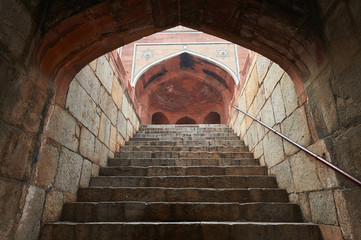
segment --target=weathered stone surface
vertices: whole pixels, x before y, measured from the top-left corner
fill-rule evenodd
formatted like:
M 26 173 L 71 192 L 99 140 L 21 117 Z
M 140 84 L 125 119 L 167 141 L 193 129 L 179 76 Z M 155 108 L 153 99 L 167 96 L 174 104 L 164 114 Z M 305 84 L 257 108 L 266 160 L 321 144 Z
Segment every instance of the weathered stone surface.
M 52 186 L 54 182 L 57 169 L 58 165 L 59 156 L 59 152 L 58 148 L 52 146 L 47 144 L 44 144 L 40 149 L 40 154 L 37 166 L 36 167 L 36 171 L 35 180 L 36 184 L 40 185 L 46 188 L 48 188 Z
M 118 109 L 122 109 L 123 90 L 117 77 L 114 77 L 112 91 L 112 98 L 114 102 L 118 108 Z
M 46 196 L 44 209 L 42 219 L 42 221 L 46 222 L 51 221 L 58 221 L 61 213 L 63 202 L 63 193 L 58 191 L 53 190 L 49 192 L 48 192 Z
M 341 232 L 340 227 L 336 226 L 333 226 L 320 224 L 319 225 L 323 239 L 324 240 L 344 240 Z
M 241 110 L 246 111 L 246 98 L 244 92 L 239 98 L 238 102 L 238 106 Z
M 277 182 L 279 187 L 283 189 L 285 189 L 290 193 L 294 192 L 294 187 L 293 183 L 292 174 L 289 162 L 290 161 L 286 160 L 271 168 L 270 171 L 271 173 L 276 176 Z
M 361 166 L 360 162 L 361 156 L 361 138 L 360 140 L 361 132 L 361 125 L 359 125 L 353 128 L 352 128 L 335 138 L 333 143 L 334 147 L 334 160 L 336 165 L 359 179 L 361 179 Z M 352 187 L 355 185 L 343 177 L 339 176 L 340 185 L 344 185 Z
M 294 84 L 290 77 L 286 72 L 282 77 L 280 81 L 281 90 L 284 104 L 285 108 L 286 115 L 289 116 L 298 106 L 298 99 Z
M 314 81 L 307 87 L 308 99 L 313 119 L 318 136 L 320 138 L 327 136 L 333 132 L 338 128 L 338 114 L 336 109 L 336 105 L 334 95 L 331 90 L 329 82 L 329 78 L 331 78 L 331 69 L 327 69 L 319 75 L 316 82 Z
M 283 144 L 282 145 L 283 140 L 278 136 L 272 132 L 270 132 L 264 137 L 263 142 L 263 144 L 265 161 L 268 167 L 272 167 L 279 163 L 284 159 L 284 155 Z
M 100 166 L 106 166 L 107 161 L 109 154 L 109 149 L 103 144 L 99 141 L 97 141 L 96 144 L 95 152 L 97 153 L 101 153 L 99 155 L 100 158 L 99 163 Z
M 110 120 L 114 125 L 116 124 L 117 114 L 117 108 L 108 92 L 102 86 L 100 96 L 100 106 L 101 108 Z
M 131 107 L 130 107 L 127 99 L 124 95 L 122 103 L 122 107 L 121 111 L 123 114 L 125 118 L 125 119 L 129 119 L 131 114 Z
M 283 69 L 280 68 L 276 63 L 272 63 L 272 64 L 264 80 L 264 83 L 265 95 L 267 99 L 271 94 L 272 93 L 274 88 L 278 82 L 281 78 L 284 73 Z
M 67 97 L 66 106 L 74 117 L 91 131 L 93 134 L 97 134 L 100 119 L 97 113 L 96 108 L 96 104 L 90 97 L 77 81 L 73 80 L 70 85 Z
M 253 101 L 254 98 L 258 90 L 258 82 L 256 70 L 254 69 L 251 74 L 249 78 L 246 86 L 245 87 L 245 93 L 244 93 L 246 97 L 246 106 L 248 110 L 249 108 L 249 107 Z
M 90 68 L 95 72 L 96 70 L 97 63 L 97 59 L 94 60 L 89 63 Z
M 89 66 L 90 65 L 86 65 L 75 77 L 75 78 L 90 96 L 96 103 L 99 103 L 100 89 L 100 83 L 99 81 L 92 70 Z
M 101 115 L 99 131 L 98 135 L 98 139 L 107 146 L 109 146 L 110 131 L 111 123 L 110 121 L 104 113 L 101 114 Z
M 327 188 L 334 188 L 339 186 L 336 175 L 337 173 L 332 169 L 320 163 L 315 159 L 315 164 L 317 164 L 317 173 L 320 180 L 324 183 Z M 330 161 L 331 157 L 325 144 L 323 140 L 319 140 L 313 144 L 308 147 L 309 150 L 328 161 Z
M 335 203 L 332 190 L 322 190 L 324 191 L 320 191 L 310 192 L 309 195 L 310 205 L 312 217 L 312 221 L 318 223 L 329 224 L 334 225 L 338 224 L 336 213 Z
M 361 207 L 361 188 L 354 188 L 350 189 L 336 190 L 334 192 L 334 196 L 337 208 L 338 218 L 343 236 L 346 239 L 361 239 L 361 232 L 360 228 L 361 222 L 361 213 L 359 210 Z
M 136 128 L 137 123 L 138 119 L 137 120 L 136 111 L 135 113 L 134 109 L 132 109 L 131 114 L 131 119 L 130 120 L 134 128 Z
M 337 110 L 341 125 L 346 127 L 350 125 L 354 125 L 356 122 L 361 123 L 361 115 L 360 111 L 361 107 L 361 96 L 360 92 L 361 86 L 360 80 L 361 70 L 361 60 L 360 60 L 353 63 L 351 67 L 349 67 L 345 73 L 331 79 L 331 84 L 334 96 L 337 95 L 336 102 Z
M 122 112 L 120 111 L 118 111 L 117 124 L 117 129 L 120 133 L 125 140 L 127 136 L 127 122 Z
M 23 191 L 23 195 L 25 199 L 23 199 L 24 203 L 24 206 L 20 221 L 19 220 L 19 225 L 17 230 L 15 239 L 24 240 L 38 240 L 38 232 L 40 231 L 42 214 L 45 198 L 45 191 L 41 188 L 33 186 L 27 186 Z
M 16 224 L 19 220 L 17 214 L 18 216 L 18 210 L 23 186 L 18 182 L 13 181 L 0 178 L 0 216 L 1 214 L 0 223 L 0 239 L 15 239 L 13 234 L 14 228 Z
M 0 27 L 0 40 L 2 44 L 8 47 L 9 51 L 14 53 L 18 56 L 21 56 L 25 50 L 26 43 L 30 34 L 31 34 L 33 25 L 33 21 L 31 16 L 28 12 L 25 6 L 20 2 L 4 1 L 0 1 L 0 11 L 1 19 L 2 23 Z
M 246 125 L 246 119 L 244 118 L 241 123 L 241 138 L 244 138 L 248 135 L 245 135 L 247 130 Z
M 312 216 L 310 206 L 308 194 L 307 192 L 303 193 L 298 193 L 299 197 L 299 203 L 303 216 L 304 220 L 308 222 L 312 222 Z
M 127 125 L 127 138 L 125 139 L 129 140 L 129 138 L 133 136 L 134 130 L 134 128 L 130 121 L 131 120 L 127 120 L 126 127 Z
M 104 87 L 105 87 L 110 94 L 112 91 L 112 89 L 114 73 L 107 60 L 106 60 L 105 56 L 103 56 L 97 59 L 97 65 L 96 74 Z
M 359 14 L 358 14 L 361 10 L 361 6 L 359 1 L 355 0 L 351 0 L 349 3 L 351 13 L 354 20 L 354 22 L 359 33 L 361 30 L 361 19 Z
M 110 134 L 109 145 L 109 149 L 113 152 L 117 151 L 116 150 L 117 136 L 117 130 L 115 126 L 111 125 Z
M 60 156 L 59 163 L 58 171 L 56 177 L 55 184 L 55 188 L 65 192 L 75 193 L 77 190 L 80 178 L 81 170 L 83 159 L 80 155 L 71 151 L 67 150 L 66 148 L 62 148 Z
M 281 124 L 282 133 L 289 138 L 299 144 L 305 147 L 309 145 L 311 141 L 311 137 L 309 129 L 306 115 L 303 107 L 300 107 L 292 113 L 289 117 L 284 120 Z M 285 141 L 284 142 L 285 154 L 289 156 L 299 151 L 299 149 L 291 144 Z
M 250 150 L 252 150 L 258 142 L 257 130 L 256 125 L 258 123 L 254 122 L 253 122 L 247 132 L 248 140 L 248 145 Z
M 119 151 L 121 146 L 124 146 L 125 142 L 125 140 L 123 136 L 118 132 L 117 133 L 117 139 L 116 150 Z
M 66 111 L 59 106 L 55 105 L 51 117 L 49 124 L 46 128 L 48 129 L 48 137 L 55 140 L 62 145 L 67 147 L 72 150 L 76 151 L 78 148 L 78 139 L 80 130 L 78 125 L 75 119 Z
M 79 186 L 81 187 L 85 187 L 89 186 L 89 183 L 92 171 L 92 163 L 89 161 L 85 159 L 83 162 L 83 165 L 81 170 L 81 174 Z
M 95 136 L 85 128 L 82 128 L 81 130 L 80 139 L 80 143 L 79 150 L 81 155 L 93 161 L 94 162 L 98 162 L 99 159 L 96 158 L 95 149 Z
M 336 4 L 334 9 L 330 13 L 324 26 L 325 36 L 328 41 L 330 52 L 333 62 L 333 67 L 335 72 L 343 72 L 348 65 L 352 63 L 353 57 L 360 49 L 360 46 L 358 38 L 358 34 L 355 30 L 353 21 L 349 13 L 347 3 L 343 2 L 338 3 L 340 4 Z
M 258 114 L 262 108 L 266 100 L 264 92 L 264 88 L 263 83 L 259 88 L 254 101 L 255 107 L 255 109 L 257 113 Z
M 316 164 L 314 159 L 310 157 L 304 152 L 298 152 L 298 153 L 290 157 L 290 162 L 291 170 L 293 174 L 293 180 L 296 192 L 303 192 L 308 191 L 319 190 L 324 188 L 324 186 L 320 180 L 316 168 L 320 166 Z
M 260 142 L 261 141 L 265 135 L 266 131 L 266 128 L 260 124 L 256 124 L 258 138 Z M 261 117 L 257 116 L 258 119 L 261 119 L 259 118 Z
M 263 108 L 261 111 L 261 121 L 262 121 L 269 126 L 272 127 L 275 125 L 275 122 L 273 110 L 271 102 L 271 99 L 268 99 Z
M 9 127 L 5 124 L 1 123 L 0 126 L 0 171 L 1 175 L 12 178 L 25 180 L 29 177 L 32 158 L 32 154 L 34 146 L 34 140 L 23 132 L 15 128 Z
M 285 117 L 286 117 L 285 108 L 282 96 L 280 84 L 277 84 L 271 96 L 272 104 L 274 113 L 275 121 L 277 124 L 282 122 Z
M 264 78 L 266 75 L 269 69 L 271 62 L 269 59 L 261 55 L 258 55 L 256 63 L 256 67 L 258 76 L 258 80 L 260 84 L 263 82 Z
M 263 154 L 263 141 L 261 141 L 255 146 L 254 151 L 254 156 L 256 159 L 260 158 Z
M 137 117 L 135 125 L 136 124 L 135 126 L 137 132 L 140 128 L 141 124 L 138 118 Z
M 92 168 L 91 175 L 92 177 L 97 176 L 99 176 L 99 172 L 100 168 L 98 165 L 94 164 L 92 164 Z

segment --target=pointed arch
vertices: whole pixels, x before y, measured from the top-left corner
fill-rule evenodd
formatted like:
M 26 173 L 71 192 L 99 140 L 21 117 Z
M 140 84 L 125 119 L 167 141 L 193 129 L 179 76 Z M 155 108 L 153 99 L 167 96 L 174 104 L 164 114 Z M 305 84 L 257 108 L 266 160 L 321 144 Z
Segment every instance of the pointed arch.
M 131 86 L 134 87 L 139 79 L 145 72 L 164 61 L 166 61 L 170 59 L 181 55 L 185 53 L 186 53 L 199 58 L 210 62 L 216 65 L 221 68 L 229 74 L 233 79 L 235 83 L 235 85 L 237 85 L 239 81 L 239 72 L 235 73 L 232 69 L 225 64 L 213 58 L 193 51 L 187 50 L 181 50 L 183 51 L 176 52 L 174 53 L 161 58 L 151 63 L 150 63 L 139 70 L 134 77 L 134 69 L 132 70 L 133 72 L 131 82 Z M 238 67 L 238 60 L 236 57 L 237 65 Z

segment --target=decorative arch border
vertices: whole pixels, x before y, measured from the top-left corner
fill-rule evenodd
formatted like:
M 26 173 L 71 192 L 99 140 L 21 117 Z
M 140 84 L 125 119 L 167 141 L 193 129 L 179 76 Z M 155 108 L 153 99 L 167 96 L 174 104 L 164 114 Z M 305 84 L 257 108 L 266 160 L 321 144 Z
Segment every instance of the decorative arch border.
M 187 53 L 194 56 L 207 60 L 215 64 L 220 67 L 231 75 L 235 83 L 235 85 L 238 85 L 239 81 L 239 71 L 236 73 L 230 68 L 228 66 L 217 60 L 208 56 L 192 51 L 185 49 L 186 50 L 179 51 L 163 57 L 153 62 L 148 64 L 139 70 L 137 74 L 135 75 L 134 76 L 134 71 L 135 57 L 133 60 L 133 64 L 131 84 L 132 87 L 136 87 L 135 86 L 141 75 L 152 67 L 158 64 L 163 61 L 177 56 L 182 54 L 183 53 Z M 237 70 L 239 70 L 239 68 L 237 48 L 235 46 L 235 55 Z M 134 57 L 135 55 L 135 50 L 134 52 Z

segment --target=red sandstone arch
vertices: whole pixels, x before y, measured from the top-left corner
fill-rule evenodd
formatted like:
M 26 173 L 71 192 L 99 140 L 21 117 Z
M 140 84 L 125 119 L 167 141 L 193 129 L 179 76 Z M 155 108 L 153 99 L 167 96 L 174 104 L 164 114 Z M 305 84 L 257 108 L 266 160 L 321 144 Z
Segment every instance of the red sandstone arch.
M 161 112 L 157 112 L 152 115 L 152 124 L 169 124 L 169 121 L 167 117 Z
M 229 103 L 233 95 L 235 86 L 235 82 L 231 75 L 221 67 L 209 61 L 194 55 L 186 53 L 181 54 L 165 60 L 150 68 L 140 77 L 135 86 L 135 94 L 141 106 L 140 116 L 143 123 L 147 124 L 151 123 L 151 117 L 149 113 L 156 112 L 161 112 L 167 115 L 169 122 L 174 124 L 181 116 L 188 116 L 194 119 L 197 123 L 202 123 L 205 115 L 209 113 L 209 109 L 215 109 L 221 115 L 222 123 L 226 124 L 229 116 Z
M 210 112 L 204 117 L 204 119 L 203 123 L 206 124 L 219 124 L 221 123 L 221 119 L 220 115 L 216 112 L 212 112 L 214 111 Z
M 230 0 L 225 2 L 211 1 L 180 1 L 176 0 L 162 1 L 148 1 L 140 0 L 90 1 L 92 0 L 78 1 L 55 0 L 50 2 L 40 37 L 40 41 L 37 45 L 33 55 L 35 64 L 46 75 L 56 81 L 57 93 L 57 100 L 61 101 L 65 94 L 71 80 L 80 69 L 92 60 L 120 46 L 131 42 L 147 35 L 180 25 L 199 30 L 225 39 L 260 53 L 277 63 L 289 73 L 297 85 L 302 84 L 300 80 L 308 77 L 312 71 L 321 65 L 324 59 L 323 46 L 318 35 L 318 19 L 308 18 L 315 9 L 310 1 L 280 1 L 281 3 L 267 1 L 243 0 Z

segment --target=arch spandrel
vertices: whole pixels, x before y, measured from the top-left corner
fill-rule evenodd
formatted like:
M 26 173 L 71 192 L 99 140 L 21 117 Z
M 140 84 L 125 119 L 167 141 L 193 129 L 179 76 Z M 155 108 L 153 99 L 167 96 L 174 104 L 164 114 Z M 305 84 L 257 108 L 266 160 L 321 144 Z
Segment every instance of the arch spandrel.
M 308 19 L 309 12 L 314 10 L 311 4 L 296 4 L 292 2 L 288 4 L 264 1 L 252 1 L 248 0 L 240 1 L 232 0 L 222 3 L 215 1 L 168 1 L 158 2 L 122 0 L 109 2 L 101 1 L 75 1 L 53 0 L 50 4 L 41 36 L 40 44 L 35 46 L 34 61 L 47 76 L 60 82 L 67 86 L 78 71 L 88 63 L 100 56 L 116 48 L 151 34 L 180 25 L 198 30 L 224 39 L 260 53 L 278 64 L 296 79 L 306 79 L 315 67 L 323 63 L 323 50 L 322 42 L 318 36 L 318 25 L 314 19 Z

